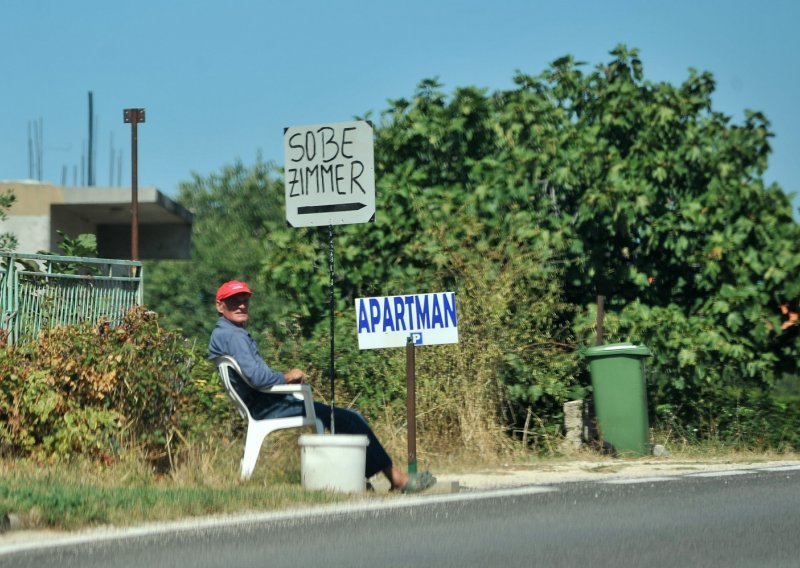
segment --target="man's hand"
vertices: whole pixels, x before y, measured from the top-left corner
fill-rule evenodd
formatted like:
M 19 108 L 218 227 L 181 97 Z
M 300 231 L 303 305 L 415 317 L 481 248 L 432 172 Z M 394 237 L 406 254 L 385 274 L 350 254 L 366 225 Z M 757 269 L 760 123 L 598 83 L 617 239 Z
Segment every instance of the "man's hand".
M 287 384 L 295 384 L 299 383 L 302 384 L 307 377 L 307 376 L 302 370 L 294 368 L 284 373 L 284 377 Z

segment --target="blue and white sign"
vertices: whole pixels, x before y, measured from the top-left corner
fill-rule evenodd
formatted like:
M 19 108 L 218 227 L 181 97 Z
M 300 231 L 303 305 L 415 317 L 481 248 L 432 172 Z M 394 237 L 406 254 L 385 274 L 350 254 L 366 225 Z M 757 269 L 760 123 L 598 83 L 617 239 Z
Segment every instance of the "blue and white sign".
M 415 345 L 425 345 L 458 343 L 456 300 L 454 292 L 418 294 L 399 296 L 360 298 L 356 299 L 356 311 L 359 349 L 370 349 L 400 347 L 405 347 L 410 336 Z

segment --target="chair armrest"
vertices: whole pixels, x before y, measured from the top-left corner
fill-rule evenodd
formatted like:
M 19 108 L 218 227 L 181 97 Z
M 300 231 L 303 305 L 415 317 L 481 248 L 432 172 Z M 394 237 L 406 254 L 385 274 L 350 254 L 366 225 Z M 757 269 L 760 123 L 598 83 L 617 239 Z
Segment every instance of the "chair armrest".
M 261 389 L 259 389 L 261 392 L 273 394 L 286 393 L 299 393 L 308 390 L 310 394 L 310 386 L 302 384 L 286 384 L 282 385 L 275 385 Z

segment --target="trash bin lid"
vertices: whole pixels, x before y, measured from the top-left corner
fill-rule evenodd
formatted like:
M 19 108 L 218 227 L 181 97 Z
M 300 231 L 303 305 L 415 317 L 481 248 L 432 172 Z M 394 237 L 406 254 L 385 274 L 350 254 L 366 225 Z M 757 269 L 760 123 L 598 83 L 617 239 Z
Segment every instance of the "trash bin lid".
M 653 355 L 645 345 L 637 345 L 630 343 L 614 343 L 586 348 L 582 353 L 587 358 L 595 357 L 621 355 L 629 355 L 648 356 Z

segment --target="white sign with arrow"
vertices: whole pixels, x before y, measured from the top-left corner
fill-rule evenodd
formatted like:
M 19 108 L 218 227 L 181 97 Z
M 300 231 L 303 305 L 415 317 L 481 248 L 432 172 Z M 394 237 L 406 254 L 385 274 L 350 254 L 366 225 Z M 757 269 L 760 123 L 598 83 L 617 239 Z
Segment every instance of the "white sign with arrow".
M 375 188 L 373 130 L 372 125 L 365 121 L 287 127 L 284 133 L 286 219 L 291 227 L 305 227 L 365 223 L 373 220 L 375 213 Z

